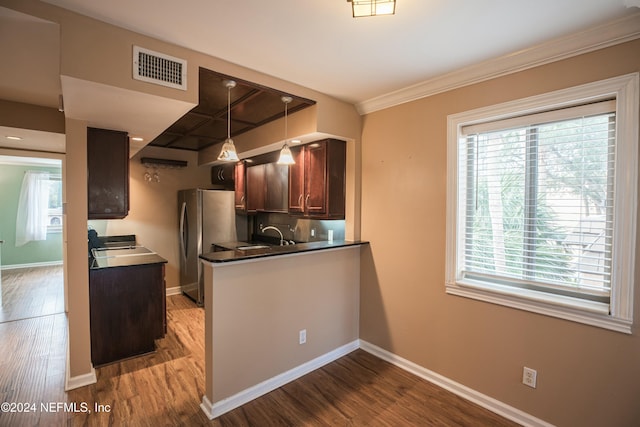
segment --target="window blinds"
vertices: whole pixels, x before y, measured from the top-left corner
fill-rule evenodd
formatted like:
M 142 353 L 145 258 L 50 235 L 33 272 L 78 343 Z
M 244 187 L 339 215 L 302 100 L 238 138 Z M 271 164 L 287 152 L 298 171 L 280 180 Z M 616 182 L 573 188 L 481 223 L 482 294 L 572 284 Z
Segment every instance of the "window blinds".
M 507 118 L 464 126 L 459 141 L 458 181 L 461 185 L 462 243 L 462 274 L 469 278 L 488 278 L 499 283 L 605 302 L 609 299 L 611 284 L 611 270 L 615 152 L 615 101 L 608 100 L 572 107 Z

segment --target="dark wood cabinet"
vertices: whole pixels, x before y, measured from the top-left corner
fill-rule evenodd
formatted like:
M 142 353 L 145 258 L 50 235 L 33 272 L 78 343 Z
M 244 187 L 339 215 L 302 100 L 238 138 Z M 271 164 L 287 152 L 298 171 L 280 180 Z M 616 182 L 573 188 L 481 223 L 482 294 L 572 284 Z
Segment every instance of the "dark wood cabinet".
M 92 128 L 87 128 L 87 163 L 88 185 L 88 219 L 120 219 L 127 216 L 129 209 L 129 138 L 126 132 Z
M 265 203 L 265 170 L 264 165 L 247 167 L 246 174 L 246 188 L 247 212 L 252 213 L 259 211 L 264 211 Z
M 245 161 L 241 161 L 236 163 L 234 167 L 234 172 L 235 178 L 234 182 L 235 196 L 235 206 L 237 213 L 243 214 L 247 212 L 246 196 L 246 165 Z
M 231 163 L 226 163 L 226 164 L 214 166 L 211 169 L 211 184 L 221 186 L 232 191 L 235 187 L 235 164 Z
M 328 139 L 292 149 L 292 153 L 296 164 L 289 167 L 289 213 L 296 213 L 311 217 L 333 219 L 344 219 L 345 211 L 345 182 L 346 160 L 346 142 L 333 139 Z
M 288 190 L 288 166 L 284 165 L 280 165 L 275 162 L 270 162 L 246 167 L 246 186 L 245 184 L 246 207 L 245 211 L 249 213 L 264 212 L 287 212 Z
M 155 351 L 155 340 L 164 337 L 166 330 L 166 293 L 164 279 L 164 264 L 147 264 L 131 266 L 91 269 L 89 284 L 90 308 L 91 351 L 94 367 L 126 358 Z
M 265 203 L 264 210 L 270 212 L 282 212 L 286 213 L 288 208 L 288 166 L 275 163 L 269 163 L 264 165 L 265 171 Z

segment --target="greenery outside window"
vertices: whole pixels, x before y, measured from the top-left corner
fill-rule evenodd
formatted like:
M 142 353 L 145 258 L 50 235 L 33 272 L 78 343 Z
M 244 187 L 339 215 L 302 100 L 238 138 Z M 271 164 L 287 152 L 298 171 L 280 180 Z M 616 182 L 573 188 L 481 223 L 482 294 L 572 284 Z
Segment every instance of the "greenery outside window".
M 634 74 L 552 93 L 449 116 L 448 121 L 447 248 L 446 286 L 448 293 L 477 299 L 629 333 L 631 329 L 635 243 L 638 139 L 638 75 Z

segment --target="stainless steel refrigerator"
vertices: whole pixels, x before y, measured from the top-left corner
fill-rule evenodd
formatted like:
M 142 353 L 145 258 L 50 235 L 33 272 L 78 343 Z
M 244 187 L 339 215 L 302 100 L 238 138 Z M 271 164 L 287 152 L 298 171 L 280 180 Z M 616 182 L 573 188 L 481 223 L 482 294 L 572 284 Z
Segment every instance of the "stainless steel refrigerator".
M 246 240 L 248 231 L 246 217 L 235 214 L 234 191 L 194 189 L 178 191 L 180 262 L 180 284 L 182 292 L 193 300 L 199 305 L 203 305 L 204 299 L 203 267 L 198 255 L 212 251 L 212 244 L 216 243 Z

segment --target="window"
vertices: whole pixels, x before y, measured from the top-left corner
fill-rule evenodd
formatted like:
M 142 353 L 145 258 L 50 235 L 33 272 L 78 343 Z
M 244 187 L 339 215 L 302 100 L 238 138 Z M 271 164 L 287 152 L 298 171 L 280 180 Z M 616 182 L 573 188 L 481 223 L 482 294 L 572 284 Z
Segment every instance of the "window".
M 62 183 L 60 175 L 50 175 L 48 183 L 48 221 L 47 232 L 62 232 Z
M 635 243 L 638 123 L 638 75 L 634 74 L 500 105 L 449 116 L 448 122 L 447 247 L 446 287 L 448 293 L 500 304 L 629 333 L 631 329 Z

